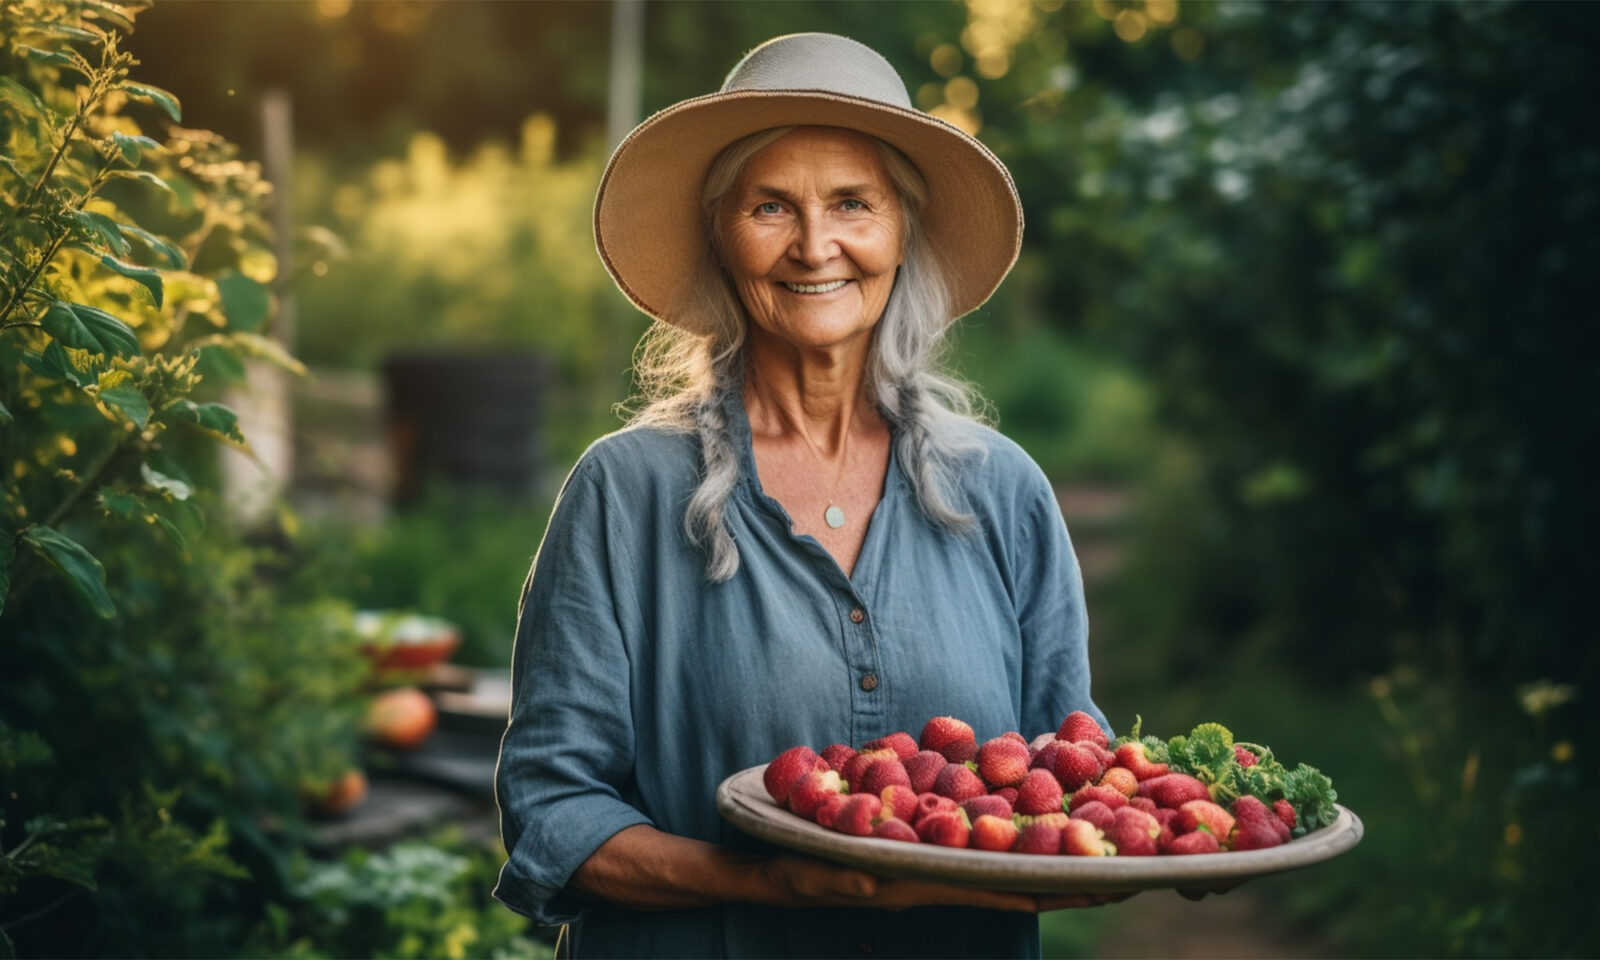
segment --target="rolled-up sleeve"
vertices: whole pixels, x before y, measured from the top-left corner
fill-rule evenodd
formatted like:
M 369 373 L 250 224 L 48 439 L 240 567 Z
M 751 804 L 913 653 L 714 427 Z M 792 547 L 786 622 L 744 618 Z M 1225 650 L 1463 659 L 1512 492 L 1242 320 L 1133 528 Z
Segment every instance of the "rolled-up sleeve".
M 624 624 L 633 619 L 632 560 L 613 505 L 609 505 L 595 465 L 586 459 L 577 466 L 563 487 L 522 594 L 512 666 L 512 707 L 494 779 L 503 840 L 508 856 L 493 895 L 513 910 L 546 924 L 570 922 L 594 903 L 566 890 L 571 874 L 607 839 L 628 826 L 652 821 L 625 798 L 631 790 L 635 744 L 630 695 L 629 651 Z
M 1090 714 L 1109 735 L 1111 728 L 1091 697 L 1087 610 L 1081 571 L 1053 490 L 1043 472 L 1030 463 L 1031 469 L 1022 481 L 1019 515 L 1022 521 L 1016 537 L 1017 611 L 1026 663 L 1032 665 L 1024 674 L 1022 712 L 1028 737 L 1056 728 L 1070 711 L 1082 710 Z

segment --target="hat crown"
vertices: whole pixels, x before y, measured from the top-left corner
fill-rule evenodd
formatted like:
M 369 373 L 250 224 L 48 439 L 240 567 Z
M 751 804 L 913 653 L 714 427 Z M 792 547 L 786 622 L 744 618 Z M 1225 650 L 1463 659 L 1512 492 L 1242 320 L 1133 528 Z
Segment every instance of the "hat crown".
M 826 33 L 800 33 L 775 38 L 753 49 L 729 72 L 720 92 L 800 90 L 822 91 L 872 100 L 909 110 L 913 106 L 903 82 L 891 64 L 876 51 L 850 38 Z

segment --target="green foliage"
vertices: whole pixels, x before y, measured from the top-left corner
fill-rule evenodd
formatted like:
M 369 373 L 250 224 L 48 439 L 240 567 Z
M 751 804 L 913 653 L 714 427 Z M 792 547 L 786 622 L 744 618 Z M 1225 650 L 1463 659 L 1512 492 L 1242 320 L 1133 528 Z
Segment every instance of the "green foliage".
M 457 833 L 447 831 L 422 841 L 401 842 L 381 853 L 352 848 L 334 863 L 318 863 L 302 859 L 294 867 L 291 902 L 271 910 L 264 937 L 246 951 L 247 955 L 293 957 L 360 957 L 417 958 L 446 957 L 541 958 L 553 956 L 549 946 L 527 936 L 531 922 L 501 907 L 489 897 L 504 851 L 466 844 Z

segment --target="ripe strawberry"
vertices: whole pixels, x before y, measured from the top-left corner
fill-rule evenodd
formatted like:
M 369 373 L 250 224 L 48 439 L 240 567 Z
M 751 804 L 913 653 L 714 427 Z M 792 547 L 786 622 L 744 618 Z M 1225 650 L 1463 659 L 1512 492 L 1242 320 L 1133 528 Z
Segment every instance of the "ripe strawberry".
M 923 750 L 902 762 L 911 781 L 912 787 L 919 793 L 929 792 L 937 776 L 948 762 L 939 752 L 931 750 Z
M 1003 787 L 993 791 L 993 795 L 1003 799 L 1014 808 L 1018 794 L 1018 790 L 1014 787 Z
M 1128 805 L 1146 811 L 1144 812 L 1155 814 L 1159 809 L 1153 800 L 1147 797 L 1133 796 L 1128 799 Z
M 981 778 L 964 764 L 948 763 L 936 778 L 931 791 L 959 802 L 987 793 L 986 788 Z
M 1018 731 L 1007 731 L 1001 735 L 1003 738 L 1013 739 L 1027 748 L 1029 742 Z
M 844 784 L 838 773 L 830 769 L 810 771 L 792 786 L 788 795 L 788 808 L 797 815 L 809 819 L 815 819 L 818 810 L 831 796 L 839 796 L 845 792 Z
M 1136 795 L 1138 782 L 1134 774 L 1126 768 L 1114 766 L 1105 771 L 1098 784 L 1111 787 L 1131 798 Z
M 1012 817 L 1014 810 L 1010 802 L 1001 797 L 991 794 L 974 797 L 963 802 L 961 806 L 975 823 L 979 816 L 988 815 L 1008 820 Z
M 1160 852 L 1175 855 L 1187 855 L 1217 853 L 1221 848 L 1217 837 L 1206 831 L 1196 831 L 1175 836 L 1163 846 Z
M 855 756 L 857 751 L 845 744 L 836 743 L 824 748 L 820 755 L 834 770 L 843 773 L 845 765 L 851 757 Z
M 975 761 L 978 748 L 974 740 L 963 740 L 950 743 L 941 748 L 939 752 L 950 762 L 961 764 Z
M 906 732 L 896 732 L 887 736 L 873 740 L 864 745 L 863 750 L 888 749 L 894 750 L 898 758 L 903 760 L 917 753 L 919 748 L 916 741 Z
M 909 822 L 914 818 L 919 805 L 918 796 L 908 785 L 892 784 L 883 789 L 879 795 L 883 803 L 884 814 Z
M 1035 753 L 1051 743 L 1056 742 L 1056 736 L 1055 732 L 1051 731 L 1038 735 L 1029 742 L 1030 750 Z
M 892 749 L 881 749 L 872 751 L 862 751 L 847 761 L 841 773 L 853 792 L 859 792 L 861 778 L 867 767 L 877 760 L 899 759 Z
M 1019 813 L 1031 815 L 1062 811 L 1063 792 L 1060 784 L 1051 772 L 1042 770 L 1033 770 L 1028 773 L 1019 786 L 1015 809 Z
M 820 826 L 832 829 L 840 812 L 849 798 L 849 794 L 837 793 L 829 796 L 815 812 L 815 822 Z
M 968 846 L 971 830 L 971 826 L 964 812 L 959 810 L 934 813 L 921 819 L 917 824 L 915 829 L 921 839 L 925 842 L 943 846 L 962 848 Z
M 1013 816 L 1013 821 L 1017 823 L 1019 827 L 1025 827 L 1032 824 L 1039 823 L 1049 824 L 1063 829 L 1070 818 L 1068 814 L 1062 811 L 1054 811 L 1049 813 L 1034 815 L 1017 814 Z
M 1268 848 L 1283 844 L 1289 840 L 1290 832 L 1282 820 L 1257 797 L 1246 794 L 1233 801 L 1232 812 L 1236 819 L 1236 826 L 1232 839 L 1232 848 L 1237 851 Z
M 1080 788 L 1071 795 L 1068 807 L 1068 812 L 1075 812 L 1082 804 L 1094 801 L 1101 802 L 1114 811 L 1129 804 L 1129 798 L 1111 787 L 1095 785 L 1087 785 Z
M 977 759 L 979 776 L 991 787 L 1013 786 L 1021 782 L 1028 771 L 1028 753 L 1026 745 L 1008 737 L 998 737 L 985 742 L 979 749 Z
M 1009 851 L 1016 842 L 1021 831 L 1010 818 L 1002 818 L 994 815 L 982 814 L 973 820 L 969 844 L 974 848 L 991 851 Z
M 1058 855 L 1062 848 L 1062 828 L 1052 823 L 1036 822 L 1023 826 L 1013 848 L 1017 853 L 1048 855 Z
M 872 833 L 874 822 L 882 811 L 882 803 L 879 797 L 869 794 L 851 794 L 836 816 L 832 829 L 836 831 L 856 836 L 866 836 Z
M 933 813 L 954 811 L 960 808 L 957 802 L 949 798 L 929 792 L 925 792 L 918 795 L 918 806 L 910 822 L 915 826 L 919 823 L 921 819 Z
M 1119 746 L 1115 752 L 1116 765 L 1130 770 L 1140 782 L 1170 773 L 1167 764 L 1151 762 L 1148 758 L 1143 744 L 1138 742 L 1128 742 Z
M 1098 743 L 1091 741 L 1079 741 L 1082 745 L 1087 747 L 1093 751 L 1099 759 L 1103 768 L 1110 768 L 1116 764 L 1115 754 L 1106 747 Z
M 1086 820 L 1102 831 L 1108 831 L 1114 821 L 1114 812 L 1101 801 L 1092 801 L 1082 804 L 1070 813 L 1071 818 Z
M 871 836 L 891 840 L 915 843 L 921 842 L 916 832 L 906 821 L 896 818 L 888 818 L 880 821 L 872 830 Z
M 1055 762 L 1054 773 L 1064 791 L 1071 792 L 1087 784 L 1097 781 L 1105 771 L 1098 757 L 1086 746 L 1075 743 L 1071 743 L 1060 749 Z
M 1106 832 L 1107 838 L 1116 846 L 1119 856 L 1153 856 L 1158 854 L 1157 839 L 1161 833 L 1161 826 L 1154 816 L 1132 807 L 1123 807 L 1116 811 L 1111 829 Z
M 901 785 L 909 789 L 911 782 L 906 770 L 898 759 L 885 758 L 869 762 L 860 775 L 859 781 L 852 783 L 852 792 L 880 794 L 889 785 Z
M 767 791 L 778 804 L 783 805 L 793 784 L 811 770 L 829 769 L 827 763 L 808 746 L 801 745 L 787 749 L 770 762 L 763 774 L 763 783 Z
M 944 716 L 930 719 L 924 727 L 919 738 L 919 746 L 921 750 L 934 750 L 942 752 L 944 747 L 950 744 L 965 741 L 975 742 L 975 735 L 970 725 L 953 717 Z
M 1286 799 L 1281 798 L 1274 802 L 1272 808 L 1273 812 L 1282 820 L 1292 833 L 1297 824 L 1297 814 L 1291 803 Z
M 1082 711 L 1075 711 L 1066 717 L 1057 732 L 1057 739 L 1073 742 L 1086 741 L 1096 743 L 1102 747 L 1106 747 L 1108 742 L 1105 732 L 1090 715 Z
M 1236 760 L 1239 765 L 1246 768 L 1251 767 L 1257 764 L 1259 758 L 1252 752 L 1239 744 L 1234 744 L 1233 748 Z
M 1117 852 L 1116 846 L 1105 839 L 1103 831 L 1087 820 L 1074 819 L 1062 828 L 1061 850 L 1063 854 L 1074 856 L 1110 856 Z
M 1235 817 L 1224 808 L 1211 801 L 1194 800 L 1183 804 L 1178 809 L 1174 827 L 1175 831 L 1180 834 L 1186 834 L 1194 831 L 1202 826 L 1220 841 L 1226 841 L 1235 826 Z
M 1139 782 L 1138 795 L 1147 796 L 1154 800 L 1159 807 L 1178 808 L 1184 803 L 1193 800 L 1211 800 L 1210 794 L 1204 783 L 1186 774 L 1171 773 Z
M 1053 740 L 1033 753 L 1029 765 L 1030 769 L 1045 769 L 1053 772 L 1060 752 L 1063 747 L 1068 746 L 1066 742 Z

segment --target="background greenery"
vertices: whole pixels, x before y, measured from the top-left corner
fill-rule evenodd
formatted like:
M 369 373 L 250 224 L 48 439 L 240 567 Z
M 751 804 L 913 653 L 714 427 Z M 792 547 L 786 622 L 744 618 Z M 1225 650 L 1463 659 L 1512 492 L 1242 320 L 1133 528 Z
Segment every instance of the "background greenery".
M 1028 213 L 1026 251 L 999 297 L 961 325 L 956 365 L 986 391 L 1000 420 L 1067 490 L 1112 491 L 1125 509 L 1070 519 L 1081 549 L 1122 558 L 1090 585 L 1099 701 L 1114 721 L 1169 734 L 1208 719 L 1323 768 L 1367 823 L 1367 841 L 1338 862 L 1241 890 L 1353 955 L 1586 956 L 1600 951 L 1583 861 L 1595 801 L 1596 650 L 1583 599 L 1596 571 L 1594 313 L 1583 270 L 1595 260 L 1600 141 L 1590 116 L 1600 7 L 1541 3 L 960 2 L 727 4 L 662 1 L 646 4 L 645 111 L 713 89 L 744 49 L 780 32 L 829 28 L 873 44 L 899 68 L 918 105 L 977 132 L 1012 168 Z M 24 606 L 5 607 L 0 718 L 10 725 L 0 767 L 29 788 L 6 803 L 5 850 L 16 847 L 24 815 L 102 819 L 97 889 L 18 926 L 71 884 L 36 876 L 0 904 L 0 926 L 58 953 L 134 943 L 137 952 L 207 953 L 247 929 L 267 953 L 442 951 L 450 932 L 395 919 L 372 943 L 339 942 L 335 908 L 306 894 L 305 876 L 362 877 L 362 854 L 324 874 L 294 857 L 297 777 L 333 775 L 355 748 L 339 711 L 361 679 L 341 673 L 336 608 L 413 603 L 467 624 L 469 660 L 500 663 L 546 504 L 442 490 L 378 528 L 331 522 L 246 541 L 214 509 L 186 553 L 131 523 L 85 517 L 71 530 L 103 559 L 118 621 L 86 620 L 65 581 L 38 580 Z M 138 78 L 180 94 L 186 123 L 223 132 L 252 157 L 259 150 L 255 104 L 268 86 L 292 92 L 300 150 L 293 201 L 301 222 L 327 225 L 343 242 L 308 246 L 295 280 L 302 357 L 314 365 L 372 371 L 389 351 L 418 346 L 535 347 L 551 360 L 546 452 L 554 475 L 611 424 L 640 322 L 625 309 L 592 255 L 587 210 L 603 163 L 608 4 L 321 3 L 161 4 L 138 16 Z M 1092 956 L 1109 928 L 1138 918 L 1139 901 L 1047 919 L 1050 952 Z M 118 864 L 153 862 L 164 809 L 195 851 L 155 905 Z M 29 433 L 28 456 L 62 458 L 58 437 L 114 418 L 76 398 Z M 154 317 L 126 277 L 106 276 L 107 298 L 155 354 Z M 268 278 L 249 242 L 193 270 Z M 0 333 L 7 390 L 22 382 L 17 351 L 39 348 L 41 333 Z M 2 74 L 39 89 L 54 80 L 11 48 Z M 114 774 L 91 784 L 60 757 L 106 757 Z M 302 718 L 264 732 L 249 707 L 270 701 Z M 204 489 L 205 455 L 192 455 L 183 475 Z

